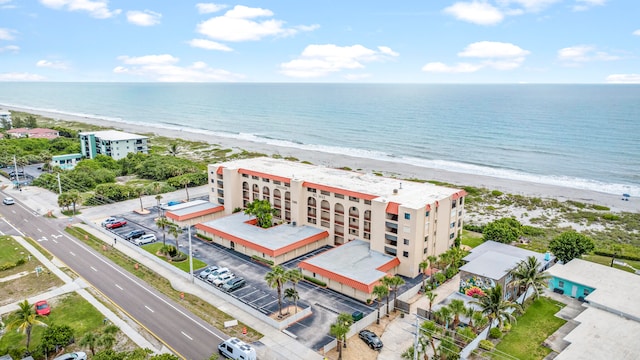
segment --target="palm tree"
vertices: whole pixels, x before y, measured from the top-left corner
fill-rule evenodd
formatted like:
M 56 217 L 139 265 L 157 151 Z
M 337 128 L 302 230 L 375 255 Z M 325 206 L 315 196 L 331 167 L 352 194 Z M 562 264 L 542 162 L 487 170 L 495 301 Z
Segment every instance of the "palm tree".
M 191 180 L 185 175 L 184 177 L 180 178 L 180 179 L 179 183 L 184 186 L 186 193 L 186 198 L 187 202 L 189 201 L 189 197 L 188 186 L 190 184 Z
M 406 283 L 405 282 L 401 277 L 400 277 L 396 275 L 390 278 L 389 283 L 391 285 L 394 295 L 394 312 L 398 311 L 397 310 L 396 307 L 397 295 L 398 287 Z
M 389 290 L 388 286 L 382 285 L 375 285 L 372 291 L 372 295 L 376 296 L 377 306 L 377 319 L 376 324 L 380 324 L 380 315 L 381 299 L 386 296 L 388 296 Z
M 433 312 L 434 318 L 447 329 L 449 328 L 449 324 L 451 321 L 452 315 L 453 315 L 451 311 L 448 307 L 444 306 L 439 309 Z
M 503 321 L 511 322 L 516 320 L 512 313 L 514 311 L 521 311 L 522 309 L 520 305 L 511 301 L 503 299 L 502 287 L 498 284 L 493 288 L 488 289 L 485 294 L 472 303 L 479 305 L 483 314 L 487 316 L 491 322 L 490 325 L 492 327 L 494 319 L 498 321 L 499 328 L 502 328 Z
M 468 319 L 468 326 L 475 331 L 474 324 L 474 317 L 476 313 L 479 313 L 472 307 L 466 307 L 463 315 Z
M 353 323 L 353 318 L 351 314 L 345 313 L 340 313 L 336 321 L 344 325 L 347 329 L 347 334 L 350 330 L 350 327 Z M 343 336 L 343 348 L 347 348 L 346 336 L 346 332 Z
M 170 154 L 175 157 L 180 152 L 180 148 L 177 143 L 174 142 L 169 145 L 168 150 L 169 154 Z
M 429 262 L 429 273 L 430 281 L 432 284 L 433 270 L 433 266 L 437 261 L 437 257 L 433 255 L 427 256 L 427 258 Z
M 62 208 L 66 208 L 68 211 L 68 208 L 71 204 L 71 202 L 69 198 L 69 194 L 65 192 L 58 195 L 58 205 Z
M 156 222 L 156 226 L 162 230 L 163 238 L 163 246 L 167 245 L 166 244 L 166 229 L 172 225 L 173 223 L 165 218 L 166 217 L 160 217 Z
M 160 202 L 163 197 L 163 196 L 159 194 L 155 196 L 156 202 L 157 200 L 157 204 L 158 212 L 162 211 L 161 210 L 160 205 Z
M 425 295 L 429 300 L 429 318 L 431 318 L 432 314 L 432 306 L 434 301 L 437 296 L 437 294 L 431 291 L 429 291 L 425 293 Z
M 286 270 L 280 265 L 276 265 L 271 268 L 272 270 L 265 275 L 265 279 L 268 285 L 272 288 L 276 288 L 277 292 L 278 301 L 279 315 L 282 316 L 282 289 L 287 280 Z
M 27 337 L 26 346 L 27 351 L 28 351 L 31 339 L 31 333 L 33 326 L 48 326 L 43 322 L 38 320 L 37 315 L 34 310 L 32 305 L 26 300 L 18 304 L 20 308 L 16 313 L 17 317 L 7 325 L 7 330 L 11 331 L 15 329 L 19 332 L 25 333 Z
M 338 360 L 342 360 L 342 350 L 343 348 L 342 343 L 344 338 L 346 334 L 349 330 L 348 326 L 347 326 L 343 323 L 336 321 L 336 322 L 330 325 L 330 334 L 335 337 L 338 343 Z
M 140 209 L 141 212 L 145 211 L 144 210 L 142 199 L 142 197 L 144 194 L 145 196 L 147 191 L 144 186 L 137 186 L 139 187 L 135 187 L 134 190 L 136 194 L 139 198 L 141 208 Z
M 298 282 L 300 282 L 303 278 L 302 272 L 298 269 L 290 269 L 286 271 L 287 280 L 291 282 L 292 284 L 293 289 L 296 290 L 296 286 Z
M 68 192 L 68 197 L 73 207 L 73 215 L 75 215 L 76 211 L 76 204 L 81 201 L 81 196 L 79 192 L 80 191 L 74 190 Z
M 79 346 L 84 347 L 88 347 L 93 355 L 95 355 L 95 348 L 98 343 L 98 337 L 93 333 L 86 333 L 82 338 L 79 343 Z
M 525 260 L 520 261 L 515 269 L 510 272 L 514 279 L 513 284 L 519 287 L 524 286 L 525 290 L 525 294 L 523 297 L 521 304 L 523 304 L 530 287 L 534 289 L 534 299 L 538 298 L 540 294 L 547 285 L 550 276 L 539 271 L 541 268 L 541 264 L 535 256 L 530 256 Z
M 455 299 L 451 301 L 451 302 L 448 306 L 449 309 L 454 317 L 452 327 L 455 331 L 460 321 L 460 315 L 462 315 L 466 313 L 466 308 L 463 300 Z
M 429 267 L 430 266 L 430 262 L 426 260 L 425 260 L 419 263 L 419 270 L 422 274 L 422 287 L 423 291 L 424 291 L 426 283 L 426 278 L 427 276 L 426 271 Z
M 386 276 L 381 279 L 381 284 L 387 287 L 386 300 L 386 316 L 389 317 L 389 298 L 390 292 L 389 290 L 391 286 L 391 277 Z
M 421 324 L 420 331 L 425 335 L 424 339 L 423 347 L 423 351 L 426 358 L 427 354 L 426 349 L 426 345 L 429 344 L 433 350 L 434 356 L 437 354 L 434 339 L 434 335 L 440 332 L 440 328 L 432 321 L 425 321 Z
M 287 288 L 286 290 L 285 288 L 284 298 L 294 302 L 295 312 L 296 314 L 297 312 L 297 301 L 300 297 L 299 294 L 295 288 Z
M 179 235 L 183 232 L 181 228 L 175 224 L 171 223 L 169 226 L 168 232 L 173 236 L 174 236 L 176 244 L 176 250 L 180 249 L 179 248 L 179 242 L 178 244 Z

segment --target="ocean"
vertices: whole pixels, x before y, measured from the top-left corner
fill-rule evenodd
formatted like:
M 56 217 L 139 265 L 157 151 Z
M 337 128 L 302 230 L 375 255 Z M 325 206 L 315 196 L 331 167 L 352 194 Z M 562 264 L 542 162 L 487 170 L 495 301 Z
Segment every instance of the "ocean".
M 640 85 L 481 85 L 381 84 L 177 83 L 62 83 L 0 82 L 0 105 L 12 106 L 195 132 L 339 154 L 386 160 L 465 173 L 485 175 L 619 194 L 640 195 Z

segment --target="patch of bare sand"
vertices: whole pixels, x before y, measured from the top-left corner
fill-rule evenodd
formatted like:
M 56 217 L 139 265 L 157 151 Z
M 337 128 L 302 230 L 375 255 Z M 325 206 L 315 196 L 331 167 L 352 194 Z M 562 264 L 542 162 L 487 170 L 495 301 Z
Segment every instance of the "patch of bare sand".
M 367 360 L 378 359 L 379 352 L 368 347 L 365 342 L 360 339 L 357 333 L 348 339 L 347 340 L 347 347 L 343 348 L 342 357 L 343 360 Z M 401 312 L 393 312 L 387 317 L 383 315 L 380 319 L 380 324 L 373 323 L 365 328 L 372 331 L 379 336 L 382 336 L 388 324 L 396 318 Z M 325 359 L 338 359 L 338 349 L 334 348 L 325 355 Z
M 276 320 L 282 320 L 287 318 L 287 317 L 295 314 L 303 309 L 299 307 L 296 308 L 294 305 L 290 305 L 282 308 L 282 316 L 280 316 L 278 312 L 273 313 L 269 315 L 270 318 Z

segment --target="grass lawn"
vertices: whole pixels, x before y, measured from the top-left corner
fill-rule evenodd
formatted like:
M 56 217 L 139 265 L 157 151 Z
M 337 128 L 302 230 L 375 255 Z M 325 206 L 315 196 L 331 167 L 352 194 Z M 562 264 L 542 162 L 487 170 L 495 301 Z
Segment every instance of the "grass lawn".
M 98 333 L 103 326 L 103 315 L 92 305 L 76 293 L 70 293 L 51 299 L 47 299 L 51 307 L 51 312 L 49 316 L 43 317 L 38 317 L 37 319 L 47 324 L 66 325 L 70 326 L 74 332 L 74 336 L 78 342 L 88 332 Z M 26 345 L 26 335 L 15 331 L 7 331 L 0 339 L 0 353 L 6 353 L 5 349 L 12 347 L 22 347 Z M 30 349 L 33 350 L 39 344 L 45 327 L 34 326 L 32 330 Z M 12 314 L 4 319 L 5 324 L 9 324 L 16 316 Z M 67 349 L 79 349 L 75 344 Z
M 158 256 L 157 253 L 163 246 L 163 244 L 159 242 L 154 243 L 143 245 L 142 248 L 148 252 L 155 255 L 166 262 L 166 258 L 163 256 Z M 187 260 L 179 262 L 171 262 L 169 263 L 187 273 L 189 273 L 190 269 L 188 258 Z M 203 268 L 208 265 L 201 260 L 193 258 L 193 270 L 195 271 L 199 269 Z
M 466 245 L 472 248 L 474 248 L 478 246 L 484 242 L 482 238 L 483 235 L 480 233 L 472 232 L 467 230 L 463 230 L 462 232 L 461 239 L 461 243 L 462 245 Z
M 598 255 L 582 255 L 582 259 L 600 264 L 607 266 L 611 266 L 611 257 L 609 257 Z M 614 268 L 633 273 L 635 272 L 631 268 L 615 264 L 614 263 Z M 625 262 L 635 267 L 636 266 L 635 262 L 622 259 L 619 259 L 619 261 Z M 640 267 L 636 267 L 636 269 L 640 269 Z
M 522 360 L 537 360 L 542 359 L 552 351 L 540 344 L 567 321 L 553 316 L 560 310 L 563 305 L 548 298 L 541 297 L 529 305 L 523 315 L 518 318 L 511 331 L 504 336 L 500 343 L 496 346 L 496 350 L 503 352 Z M 494 356 L 494 358 L 503 358 L 498 356 Z

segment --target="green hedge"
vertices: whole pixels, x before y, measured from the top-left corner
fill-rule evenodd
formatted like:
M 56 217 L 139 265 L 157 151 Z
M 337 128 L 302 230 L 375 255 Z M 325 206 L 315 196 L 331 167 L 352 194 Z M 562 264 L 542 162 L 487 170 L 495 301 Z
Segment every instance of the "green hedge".
M 491 341 L 487 340 L 481 340 L 479 343 L 479 348 L 489 351 L 493 350 L 495 346 Z
M 204 240 L 210 241 L 214 240 L 212 238 L 202 234 L 198 233 L 197 232 L 196 237 L 197 237 Z
M 305 275 L 304 278 L 306 280 L 320 286 L 325 287 L 327 286 L 325 282 L 322 281 L 312 277 L 308 276 Z
M 274 264 L 274 262 L 270 260 L 260 257 L 256 255 L 253 255 L 252 258 L 253 259 L 259 262 L 265 263 L 270 265 L 273 266 Z

